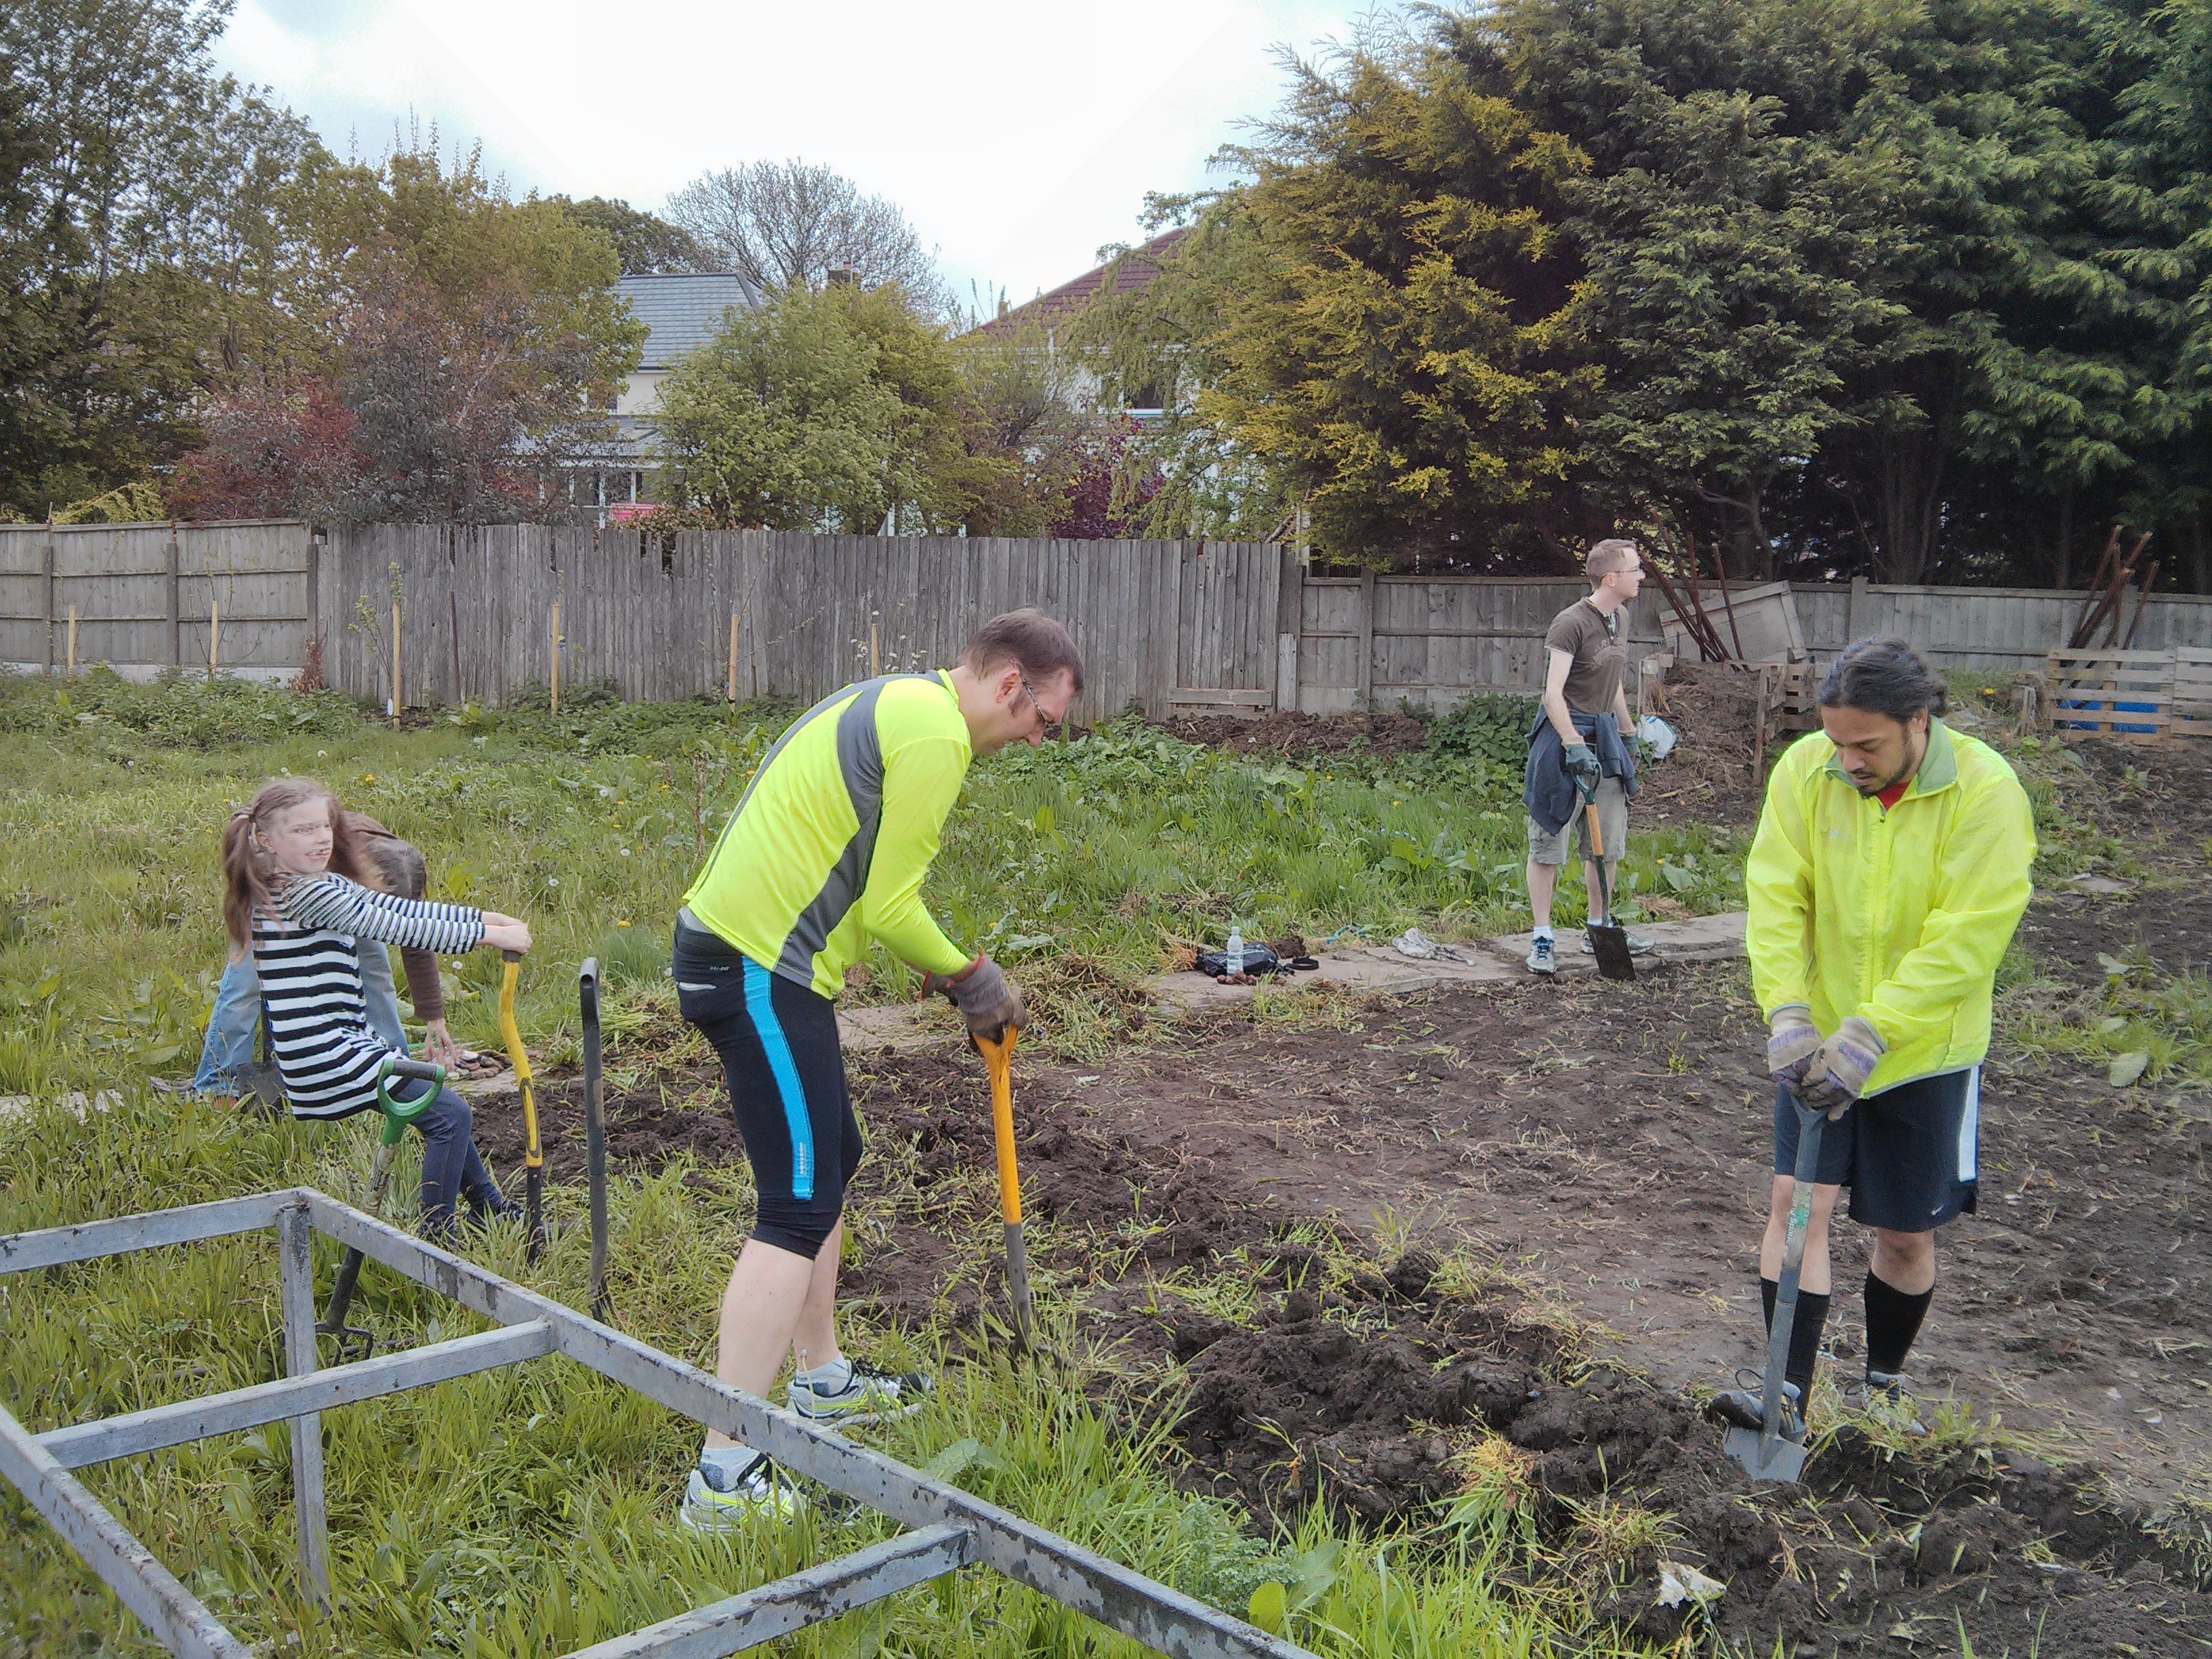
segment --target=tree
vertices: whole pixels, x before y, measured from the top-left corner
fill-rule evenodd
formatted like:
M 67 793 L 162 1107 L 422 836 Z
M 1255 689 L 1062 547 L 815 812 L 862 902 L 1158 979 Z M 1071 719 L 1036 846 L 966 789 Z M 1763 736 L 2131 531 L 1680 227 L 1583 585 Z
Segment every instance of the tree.
M 483 173 L 477 154 L 441 161 L 434 135 L 397 149 L 378 167 L 331 164 L 303 177 L 299 223 L 320 280 L 313 300 L 319 337 L 305 363 L 255 362 L 229 380 L 208 408 L 209 441 L 184 458 L 172 491 L 179 512 L 210 501 L 256 501 L 263 509 L 343 520 L 494 521 L 566 516 L 570 511 L 558 482 L 562 464 L 605 435 L 616 389 L 636 366 L 646 329 L 625 315 L 612 289 L 620 271 L 611 240 L 550 201 L 513 201 Z
M 894 203 L 868 195 L 830 168 L 793 159 L 781 163 L 763 161 L 704 174 L 670 197 L 666 217 L 688 234 L 716 266 L 747 276 L 764 290 L 826 285 L 833 270 L 848 270 L 864 289 L 896 283 L 924 313 L 950 316 L 955 306 L 929 252 Z
M 633 209 L 625 202 L 595 197 L 578 203 L 558 194 L 548 198 L 577 222 L 604 233 L 614 245 L 623 275 L 672 274 L 713 269 L 710 258 L 688 232 L 655 216 Z
M 762 310 L 733 313 L 720 334 L 680 362 L 662 383 L 655 422 L 665 453 L 680 469 L 684 495 L 720 525 L 867 533 L 903 508 L 917 513 L 940 494 L 929 462 L 942 453 L 942 434 L 933 428 L 941 373 L 951 373 L 943 337 L 902 312 L 896 289 L 871 294 L 844 286 L 818 291 L 796 285 L 781 290 Z
M 1091 337 L 1115 379 L 1133 386 L 1133 373 L 1166 376 L 1174 409 L 1154 447 L 1166 478 L 1149 509 L 1153 520 L 1226 511 L 1255 528 L 1300 501 L 1309 507 L 1315 542 L 1335 555 L 1373 565 L 1424 559 L 1493 568 L 1499 559 L 1559 562 L 1560 497 L 1583 446 L 1576 428 L 1598 380 L 1584 360 L 1587 319 L 1559 228 L 1579 157 L 1454 57 L 1448 19 L 1413 35 L 1373 35 L 1327 64 L 1291 63 L 1291 93 L 1259 143 L 1234 152 L 1248 181 L 1196 207 L 1195 226 L 1143 290 L 1100 300 Z
M 0 501 L 33 514 L 145 477 L 190 442 L 195 401 L 225 368 L 227 352 L 292 333 L 273 298 L 283 284 L 274 273 L 300 250 L 270 223 L 295 178 L 322 155 L 305 125 L 215 69 L 211 46 L 228 19 L 229 0 L 22 0 L 0 11 Z

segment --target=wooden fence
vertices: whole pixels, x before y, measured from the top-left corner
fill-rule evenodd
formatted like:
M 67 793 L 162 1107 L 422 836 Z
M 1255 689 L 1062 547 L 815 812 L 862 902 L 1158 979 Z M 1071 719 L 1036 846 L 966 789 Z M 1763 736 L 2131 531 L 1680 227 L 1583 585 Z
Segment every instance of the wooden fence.
M 1548 620 L 1586 590 L 1579 580 L 1415 576 L 1315 577 L 1283 549 L 1257 544 L 832 537 L 761 532 L 659 534 L 617 527 L 380 526 L 314 535 L 298 523 L 0 528 L 0 664 L 46 672 L 67 668 L 73 606 L 76 664 L 109 662 L 127 672 L 207 668 L 211 642 L 220 671 L 289 676 L 319 636 L 330 684 L 381 703 L 392 695 L 392 605 L 399 606 L 398 679 L 403 703 L 502 702 L 555 675 L 568 687 L 604 683 L 626 698 L 769 695 L 809 701 L 871 671 L 949 662 L 974 625 L 998 611 L 1033 603 L 1068 623 L 1090 670 L 1079 718 L 1116 712 L 1135 700 L 1155 712 L 1442 707 L 1474 691 L 1537 688 Z M 1996 672 L 2039 667 L 2081 615 L 2081 592 L 1893 586 L 1862 582 L 1791 589 L 1806 647 L 1823 660 L 1853 636 L 1893 631 L 1916 641 L 1940 666 Z M 2212 648 L 2212 598 L 2163 595 L 2144 606 L 2134 641 L 2142 649 Z M 1648 588 L 1628 618 L 1632 658 L 1660 650 L 1659 606 Z
M 143 677 L 167 667 L 285 678 L 298 671 L 302 640 L 318 629 L 319 548 L 307 525 L 288 521 L 240 521 L 226 523 L 80 526 L 0 526 L 0 665 L 46 672 L 65 672 L 72 655 L 79 666 L 102 662 Z
M 1139 701 L 1152 708 L 1267 702 L 1273 695 L 1279 553 L 1255 544 L 836 537 L 762 532 L 652 533 L 617 528 L 378 526 L 333 533 L 325 559 L 325 672 L 333 685 L 381 701 L 390 697 L 392 607 L 399 605 L 399 681 L 404 702 L 504 702 L 525 687 L 551 685 L 556 623 L 561 683 L 610 684 L 624 698 L 664 699 L 731 691 L 812 701 L 870 672 L 948 664 L 981 620 L 1030 604 L 1066 622 L 1085 658 L 1088 681 L 1078 717 L 1090 720 Z

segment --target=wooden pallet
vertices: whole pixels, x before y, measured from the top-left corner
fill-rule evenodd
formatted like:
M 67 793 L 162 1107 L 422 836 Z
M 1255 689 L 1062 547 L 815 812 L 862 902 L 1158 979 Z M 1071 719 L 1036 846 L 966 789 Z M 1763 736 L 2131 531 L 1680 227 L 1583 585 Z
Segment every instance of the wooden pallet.
M 2174 670 L 2172 733 L 2177 737 L 2212 738 L 2212 650 L 2178 646 L 2173 652 Z
M 2169 740 L 2174 724 L 2176 656 L 2175 651 L 2057 650 L 2049 654 L 2047 673 L 2048 717 L 2056 733 L 2069 741 L 2098 735 L 2124 743 L 2155 744 Z

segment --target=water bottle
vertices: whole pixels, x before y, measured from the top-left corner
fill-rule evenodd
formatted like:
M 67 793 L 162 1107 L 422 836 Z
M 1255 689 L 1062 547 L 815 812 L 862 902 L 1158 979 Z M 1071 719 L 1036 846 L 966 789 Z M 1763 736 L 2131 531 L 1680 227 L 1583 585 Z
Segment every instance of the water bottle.
M 1233 976 L 1241 975 L 1244 971 L 1245 950 L 1243 939 L 1240 930 L 1232 924 L 1226 945 L 1224 969 L 1227 975 Z

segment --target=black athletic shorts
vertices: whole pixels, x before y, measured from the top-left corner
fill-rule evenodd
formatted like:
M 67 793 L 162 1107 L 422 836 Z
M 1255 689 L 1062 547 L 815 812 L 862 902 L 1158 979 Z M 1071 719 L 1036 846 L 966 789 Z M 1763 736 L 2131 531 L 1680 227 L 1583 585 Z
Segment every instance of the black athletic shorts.
M 862 1137 L 850 1100 L 832 1002 L 811 989 L 767 970 L 713 933 L 679 920 L 676 925 L 672 969 L 683 1017 L 704 1034 L 723 1061 L 733 1114 L 746 1149 L 759 1195 L 754 1238 L 811 1260 L 839 1221 L 845 1184 L 862 1155 Z
M 1864 1224 L 1898 1232 L 1928 1232 L 1977 1207 L 1979 1065 L 1960 1070 L 1924 1076 L 1860 1099 L 1842 1118 L 1824 1123 L 1817 1182 L 1850 1187 L 1850 1218 Z M 1778 1089 L 1774 1109 L 1776 1174 L 1793 1174 L 1799 1140 L 1797 1111 L 1787 1094 Z

